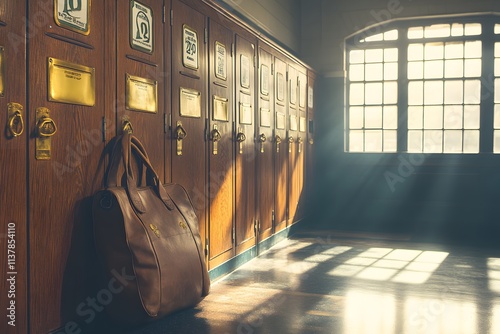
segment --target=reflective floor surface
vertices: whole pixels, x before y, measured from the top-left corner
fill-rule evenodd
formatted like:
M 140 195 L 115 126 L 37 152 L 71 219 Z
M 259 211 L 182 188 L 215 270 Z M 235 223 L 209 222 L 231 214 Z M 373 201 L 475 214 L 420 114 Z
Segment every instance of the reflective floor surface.
M 325 231 L 298 235 L 279 244 L 224 278 L 213 283 L 210 294 L 196 308 L 172 315 L 164 319 L 133 330 L 121 330 L 120 333 L 135 334 L 185 333 L 202 334 L 206 333 L 219 334 L 294 333 L 298 334 L 337 333 L 353 334 L 448 333 L 452 334 L 467 333 L 500 333 L 500 251 L 410 243 L 404 241 L 341 237 Z

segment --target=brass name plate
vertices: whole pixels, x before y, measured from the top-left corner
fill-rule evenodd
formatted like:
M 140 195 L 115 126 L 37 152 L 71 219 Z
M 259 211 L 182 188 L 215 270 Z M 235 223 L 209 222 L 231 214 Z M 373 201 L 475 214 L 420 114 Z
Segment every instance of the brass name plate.
M 250 104 L 244 103 L 240 103 L 240 111 L 239 109 L 240 115 L 240 119 L 239 123 L 242 124 L 246 124 L 251 125 L 252 123 L 252 105 Z
M 276 128 L 279 129 L 285 129 L 285 114 L 280 112 L 277 112 L 276 115 Z
M 5 74 L 4 61 L 4 47 L 2 46 L 0 46 L 0 97 L 3 97 L 4 95 L 5 84 L 4 83 Z
M 198 91 L 181 87 L 180 90 L 180 116 L 197 118 L 201 118 L 201 93 Z
M 307 122 L 305 117 L 300 117 L 299 122 L 299 131 L 302 132 L 306 132 L 307 128 Z
M 260 126 L 265 127 L 271 127 L 271 114 L 270 110 L 265 108 L 261 108 L 260 113 Z
M 49 57 L 48 60 L 48 97 L 49 101 L 88 106 L 95 106 L 95 68 L 85 66 Z
M 130 110 L 147 112 L 150 113 L 157 113 L 158 109 L 157 104 L 157 81 L 152 80 L 145 78 L 129 75 L 131 74 L 126 74 L 126 109 Z
M 297 118 L 298 117 L 294 115 L 290 115 L 290 130 L 293 131 L 297 131 L 298 129 Z
M 228 104 L 228 99 L 224 98 L 214 95 L 213 98 L 213 119 L 219 121 L 229 121 Z

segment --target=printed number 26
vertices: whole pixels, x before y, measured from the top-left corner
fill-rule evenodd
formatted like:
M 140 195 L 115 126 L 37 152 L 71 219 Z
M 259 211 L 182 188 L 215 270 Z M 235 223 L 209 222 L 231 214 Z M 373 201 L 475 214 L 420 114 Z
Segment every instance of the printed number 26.
M 186 41 L 186 53 L 190 55 L 194 55 L 196 53 L 197 49 L 196 44 L 189 41 Z

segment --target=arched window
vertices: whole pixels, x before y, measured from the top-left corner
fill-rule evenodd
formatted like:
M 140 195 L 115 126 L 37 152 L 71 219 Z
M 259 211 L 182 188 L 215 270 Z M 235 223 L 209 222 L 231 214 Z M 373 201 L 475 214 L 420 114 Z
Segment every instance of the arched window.
M 370 28 L 346 39 L 346 96 L 345 149 L 349 152 L 470 153 L 500 153 L 500 26 L 497 15 L 483 15 L 396 21 Z

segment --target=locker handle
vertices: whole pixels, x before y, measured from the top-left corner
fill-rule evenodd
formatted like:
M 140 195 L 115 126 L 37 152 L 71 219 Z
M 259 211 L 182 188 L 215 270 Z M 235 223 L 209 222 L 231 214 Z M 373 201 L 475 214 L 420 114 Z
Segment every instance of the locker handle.
M 295 140 L 294 139 L 291 135 L 288 139 L 288 141 L 291 145 L 292 142 L 293 144 Z
M 246 140 L 246 136 L 243 132 L 239 132 L 237 135 L 237 139 L 236 137 L 237 142 L 241 143 L 242 142 Z
M 24 131 L 24 122 L 21 111 L 22 111 L 22 107 L 20 104 L 14 103 L 9 103 L 8 106 L 9 114 L 8 129 L 11 134 L 12 138 L 14 138 L 20 136 Z
M 278 145 L 282 142 L 282 138 L 278 135 L 277 134 L 275 140 Z
M 222 137 L 221 134 L 218 129 L 214 128 L 212 131 L 211 137 L 213 142 L 215 142 L 220 141 Z
M 54 120 L 47 116 L 40 119 L 37 124 L 38 133 L 39 137 L 50 137 L 54 135 L 57 131 L 57 127 L 54 121 Z
M 187 137 L 187 133 L 183 126 L 182 127 L 182 123 L 178 122 L 176 130 L 176 139 L 178 140 L 182 140 Z
M 259 137 L 259 141 L 262 143 L 266 142 L 267 140 L 267 138 L 265 134 L 263 133 L 261 133 Z

